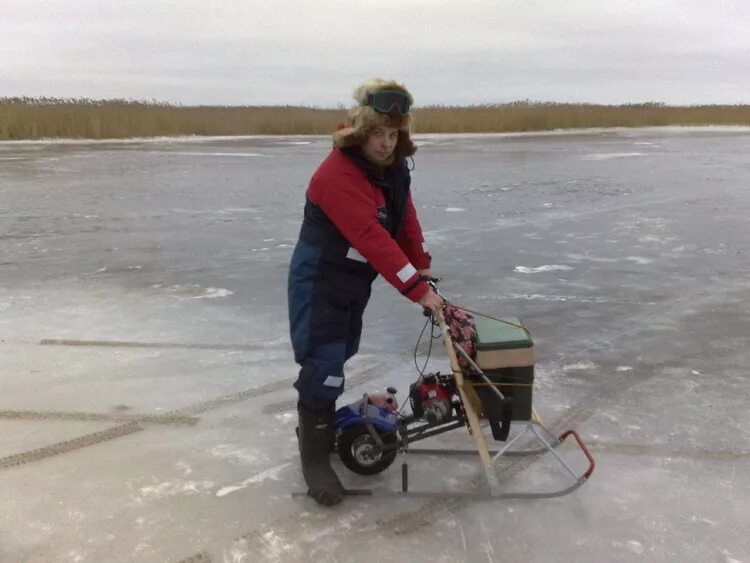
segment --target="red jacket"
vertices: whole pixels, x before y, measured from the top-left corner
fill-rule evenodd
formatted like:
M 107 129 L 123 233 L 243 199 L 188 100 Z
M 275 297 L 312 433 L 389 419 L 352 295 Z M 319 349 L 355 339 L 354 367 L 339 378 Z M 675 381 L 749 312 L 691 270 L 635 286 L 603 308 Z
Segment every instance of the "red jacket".
M 307 193 L 308 200 L 319 207 L 354 249 L 346 256 L 355 260 L 366 261 L 400 292 L 413 301 L 420 300 L 429 289 L 428 283 L 420 280 L 417 270 L 430 268 L 431 258 L 425 246 L 422 231 L 407 183 L 406 199 L 403 205 L 401 223 L 394 238 L 381 221 L 387 203 L 383 188 L 372 182 L 361 168 L 339 149 L 334 149 L 322 163 L 312 177 Z M 409 170 L 403 164 L 406 175 Z

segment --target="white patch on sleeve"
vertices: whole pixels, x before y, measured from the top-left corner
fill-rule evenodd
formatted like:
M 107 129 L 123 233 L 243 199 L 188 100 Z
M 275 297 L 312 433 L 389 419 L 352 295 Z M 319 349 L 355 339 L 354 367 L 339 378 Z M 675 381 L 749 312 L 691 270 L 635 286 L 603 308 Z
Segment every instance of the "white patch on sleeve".
M 428 252 L 428 248 L 426 244 L 427 243 L 423 241 L 422 244 L 422 251 L 426 253 Z
M 344 377 L 329 375 L 323 383 L 324 386 L 335 387 L 341 387 L 344 381 Z
M 414 267 L 411 263 L 409 263 L 401 269 L 397 274 L 398 277 L 402 283 L 406 283 L 411 277 L 417 273 L 416 269 Z
M 366 263 L 367 261 L 355 248 L 351 247 L 350 247 L 348 252 L 347 253 L 346 257 L 353 260 L 357 261 L 364 262 Z

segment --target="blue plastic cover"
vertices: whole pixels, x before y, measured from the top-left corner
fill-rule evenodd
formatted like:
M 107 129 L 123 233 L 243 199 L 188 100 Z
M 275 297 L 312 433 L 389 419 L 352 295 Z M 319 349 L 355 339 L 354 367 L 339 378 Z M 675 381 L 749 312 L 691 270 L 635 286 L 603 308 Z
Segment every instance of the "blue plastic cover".
M 397 428 L 397 415 L 390 410 L 380 408 L 374 405 L 368 403 L 365 415 L 368 421 L 380 432 L 387 433 L 396 432 Z M 361 401 L 356 402 L 339 408 L 336 412 L 334 427 L 337 431 L 356 424 L 364 424 L 365 420 L 360 413 L 361 409 Z

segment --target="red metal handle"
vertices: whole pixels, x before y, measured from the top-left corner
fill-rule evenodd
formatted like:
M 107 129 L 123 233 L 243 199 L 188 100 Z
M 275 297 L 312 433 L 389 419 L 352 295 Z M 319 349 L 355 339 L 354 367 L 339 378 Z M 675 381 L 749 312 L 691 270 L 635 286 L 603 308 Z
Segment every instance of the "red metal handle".
M 559 441 L 563 442 L 568 436 L 573 435 L 579 446 L 588 460 L 589 462 L 589 466 L 588 470 L 584 473 L 583 478 L 588 479 L 593 472 L 595 468 L 595 461 L 589 451 L 587 447 L 583 442 L 578 434 L 575 430 L 568 430 L 559 436 Z

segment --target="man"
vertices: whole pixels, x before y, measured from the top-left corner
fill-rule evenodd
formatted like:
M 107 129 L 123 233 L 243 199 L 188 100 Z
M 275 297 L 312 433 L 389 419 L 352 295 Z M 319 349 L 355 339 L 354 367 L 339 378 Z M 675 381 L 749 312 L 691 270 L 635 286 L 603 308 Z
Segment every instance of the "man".
M 406 159 L 417 151 L 410 137 L 410 112 L 412 97 L 405 87 L 394 82 L 376 79 L 359 86 L 353 94 L 357 104 L 348 114 L 346 126 L 333 133 L 334 148 L 313 175 L 307 191 L 303 223 L 291 262 L 289 276 L 289 308 L 291 335 L 296 361 L 302 366 L 294 386 L 298 390 L 299 442 L 303 474 L 310 494 L 321 505 L 335 505 L 343 499 L 344 490 L 330 464 L 329 456 L 336 400 L 344 390 L 344 363 L 357 352 L 362 326 L 362 316 L 370 295 L 372 283 L 379 273 L 404 296 L 430 310 L 437 311 L 442 305 L 442 300 L 423 279 L 431 276 L 431 264 L 410 192 L 410 175 Z

